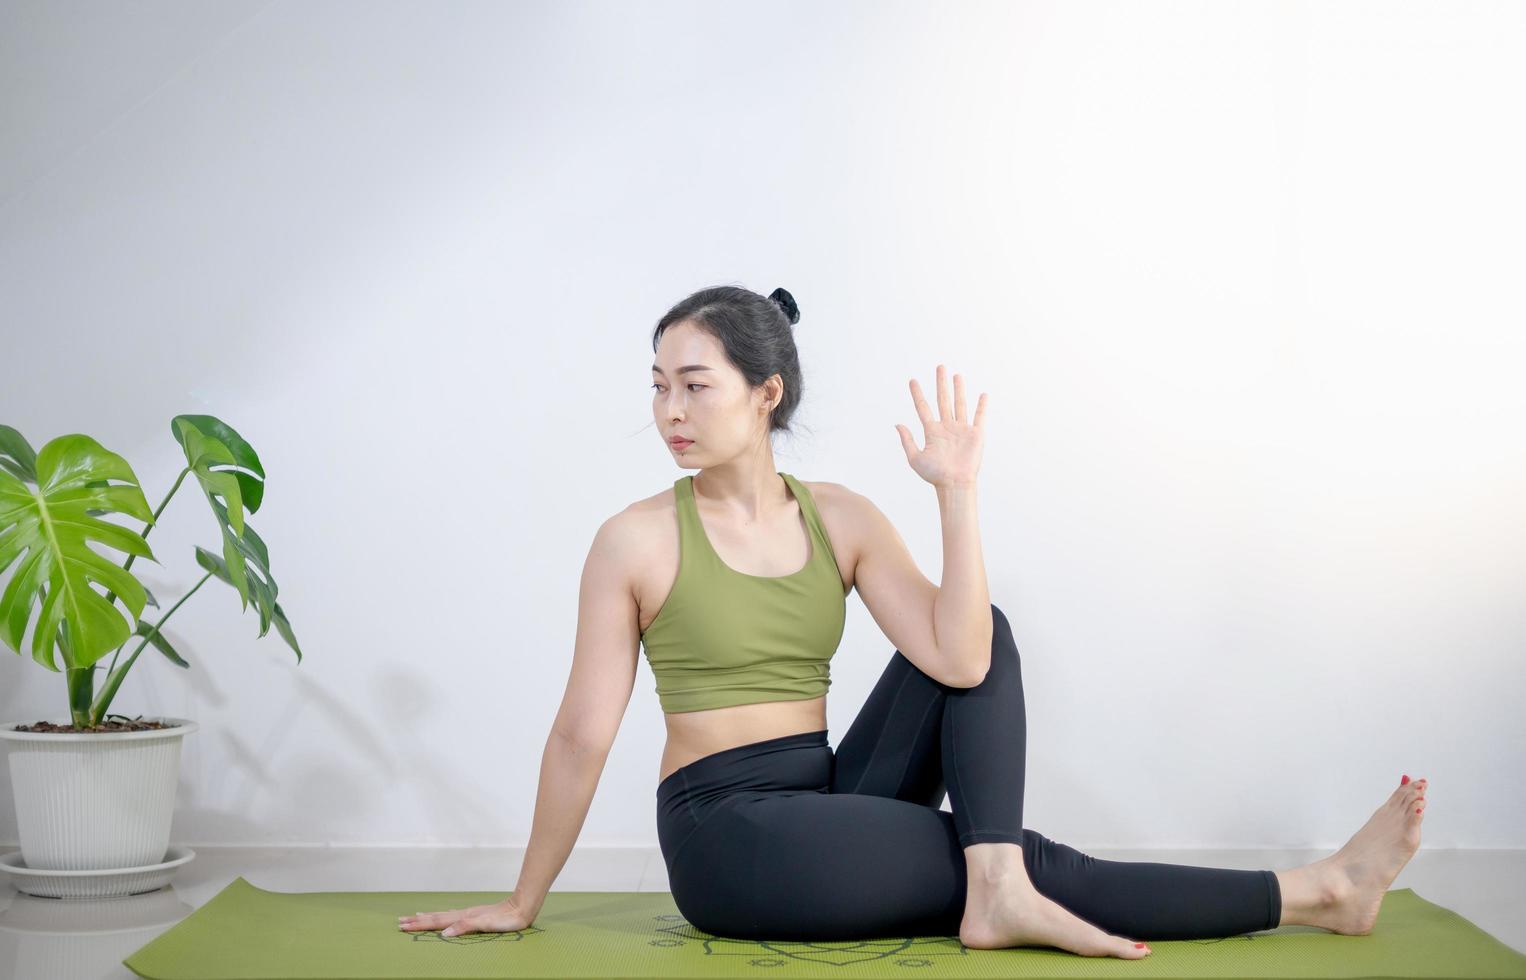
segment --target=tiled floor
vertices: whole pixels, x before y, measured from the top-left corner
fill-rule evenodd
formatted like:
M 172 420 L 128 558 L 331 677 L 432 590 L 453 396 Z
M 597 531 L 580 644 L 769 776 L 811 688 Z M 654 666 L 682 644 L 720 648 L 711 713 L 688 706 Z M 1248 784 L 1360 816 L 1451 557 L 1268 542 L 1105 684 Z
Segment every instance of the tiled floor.
M 513 886 L 522 856 L 521 849 L 320 847 L 228 848 L 192 845 L 197 858 L 181 868 L 168 887 L 148 895 L 96 902 L 64 902 L 21 895 L 6 881 L 0 889 L 0 969 L 26 980 L 124 980 L 135 976 L 119 962 L 199 906 L 240 875 L 263 889 L 281 891 L 394 891 L 479 890 L 506 893 Z M 1526 850 L 1421 850 L 1394 882 L 1392 888 L 1413 888 L 1420 896 L 1457 912 L 1515 949 L 1526 953 Z M 554 884 L 558 889 L 667 891 L 666 869 L 657 849 L 578 847 Z M 1285 869 L 1322 857 L 1325 853 L 1278 851 L 1116 851 L 1081 847 L 1087 854 L 1111 860 L 1157 861 L 1213 867 Z M 398 908 L 399 915 L 431 909 Z

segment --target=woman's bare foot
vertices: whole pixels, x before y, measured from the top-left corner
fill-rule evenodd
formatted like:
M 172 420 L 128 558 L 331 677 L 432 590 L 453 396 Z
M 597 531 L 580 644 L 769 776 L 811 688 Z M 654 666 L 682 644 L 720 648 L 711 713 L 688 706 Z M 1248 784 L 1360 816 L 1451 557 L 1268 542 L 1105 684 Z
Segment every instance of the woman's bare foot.
M 1420 825 L 1427 805 L 1424 796 L 1429 781 L 1420 779 L 1399 786 L 1369 820 L 1337 853 L 1316 863 L 1331 900 L 1312 918 L 1312 924 L 1341 934 L 1366 935 L 1373 929 L 1384 896 L 1389 886 L 1420 845 Z
M 1134 942 L 1108 933 L 1075 915 L 1067 909 L 1038 892 L 1024 874 L 1020 877 L 1009 875 L 992 880 L 976 874 L 970 877 L 964 915 L 959 930 L 959 939 L 969 948 L 992 949 L 1020 946 L 1051 946 L 1086 956 L 1109 956 L 1131 959 L 1150 955 L 1149 947 L 1136 947 Z

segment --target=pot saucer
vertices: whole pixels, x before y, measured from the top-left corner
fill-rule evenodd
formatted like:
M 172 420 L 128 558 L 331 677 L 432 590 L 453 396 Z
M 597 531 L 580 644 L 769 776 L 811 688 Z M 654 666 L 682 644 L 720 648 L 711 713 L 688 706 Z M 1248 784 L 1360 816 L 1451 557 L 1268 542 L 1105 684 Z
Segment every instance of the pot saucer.
M 27 868 L 19 850 L 0 853 L 0 871 L 10 876 L 17 891 L 36 897 L 82 899 L 132 896 L 156 890 L 166 885 L 177 869 L 195 857 L 195 852 L 187 846 L 170 844 L 163 862 L 143 866 L 115 869 L 54 870 Z

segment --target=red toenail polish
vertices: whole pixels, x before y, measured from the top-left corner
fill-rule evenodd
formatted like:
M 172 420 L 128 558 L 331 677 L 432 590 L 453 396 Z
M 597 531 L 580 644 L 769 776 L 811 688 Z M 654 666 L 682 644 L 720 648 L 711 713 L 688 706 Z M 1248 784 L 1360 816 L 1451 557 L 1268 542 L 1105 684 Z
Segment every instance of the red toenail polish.
M 1145 943 L 1136 943 L 1134 948 L 1144 948 Z
M 1406 775 L 1403 775 L 1401 781 L 1401 786 L 1407 784 L 1410 778 Z

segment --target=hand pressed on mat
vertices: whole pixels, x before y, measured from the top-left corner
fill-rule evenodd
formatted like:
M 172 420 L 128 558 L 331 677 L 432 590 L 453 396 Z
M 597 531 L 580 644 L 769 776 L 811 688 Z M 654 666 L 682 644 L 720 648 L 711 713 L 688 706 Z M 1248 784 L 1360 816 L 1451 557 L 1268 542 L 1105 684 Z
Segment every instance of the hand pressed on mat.
M 535 912 L 519 908 L 512 895 L 501 902 L 470 907 L 399 917 L 400 931 L 439 930 L 442 936 L 453 936 L 475 932 L 511 932 L 529 928 L 535 917 Z

